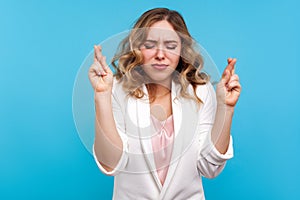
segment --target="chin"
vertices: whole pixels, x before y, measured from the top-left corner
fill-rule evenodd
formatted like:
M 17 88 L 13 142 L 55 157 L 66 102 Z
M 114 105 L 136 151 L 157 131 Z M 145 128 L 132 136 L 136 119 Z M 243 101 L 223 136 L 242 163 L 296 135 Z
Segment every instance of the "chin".
M 172 75 L 174 71 L 172 68 L 169 69 L 161 71 L 153 70 L 144 70 L 144 71 L 150 79 L 150 82 L 157 83 L 167 83 L 171 81 L 172 79 Z

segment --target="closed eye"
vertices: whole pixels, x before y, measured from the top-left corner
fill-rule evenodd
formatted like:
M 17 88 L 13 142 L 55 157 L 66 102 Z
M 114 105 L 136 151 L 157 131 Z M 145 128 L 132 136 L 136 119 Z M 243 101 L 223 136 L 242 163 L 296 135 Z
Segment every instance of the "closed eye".
M 178 42 L 174 40 L 169 40 L 171 41 L 166 41 L 164 42 L 166 47 L 168 50 L 172 50 L 176 49 L 177 45 L 178 47 Z
M 151 49 L 155 47 L 155 45 L 151 44 L 144 44 L 143 46 L 147 49 Z
M 165 48 L 169 50 L 175 50 L 177 48 L 178 44 L 178 42 L 173 40 L 169 40 L 171 41 L 165 41 L 164 44 Z M 157 47 L 158 42 L 153 40 L 147 40 L 143 45 L 145 49 L 152 49 Z
M 148 40 L 150 41 L 146 41 L 143 45 L 146 49 L 152 49 L 156 46 L 157 42 L 156 41 Z
M 165 47 L 169 50 L 173 50 L 176 49 L 177 45 L 168 45 Z

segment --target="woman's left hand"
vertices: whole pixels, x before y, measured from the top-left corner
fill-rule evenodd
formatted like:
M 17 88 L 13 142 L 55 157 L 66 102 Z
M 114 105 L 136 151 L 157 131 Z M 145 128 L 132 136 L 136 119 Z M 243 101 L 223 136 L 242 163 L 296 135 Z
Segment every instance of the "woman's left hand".
M 228 58 L 227 60 L 228 64 L 225 69 L 222 75 L 221 81 L 218 83 L 217 90 L 217 98 L 218 104 L 221 104 L 231 108 L 234 108 L 239 98 L 241 91 L 241 86 L 239 82 L 239 78 L 237 74 L 235 74 L 235 69 L 236 59 Z

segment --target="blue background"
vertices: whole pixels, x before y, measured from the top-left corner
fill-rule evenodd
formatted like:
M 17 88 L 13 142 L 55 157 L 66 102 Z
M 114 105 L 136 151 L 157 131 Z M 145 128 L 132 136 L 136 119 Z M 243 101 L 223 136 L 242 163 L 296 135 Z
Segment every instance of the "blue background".
M 76 74 L 81 64 L 94 45 L 117 33 L 129 29 L 138 16 L 150 8 L 165 6 L 179 11 L 184 17 L 192 35 L 208 52 L 214 60 L 221 72 L 225 68 L 227 56 L 238 57 L 236 72 L 240 75 L 243 91 L 236 109 L 232 130 L 234 139 L 235 157 L 229 161 L 223 173 L 215 179 L 203 179 L 207 199 L 300 199 L 299 170 L 300 158 L 298 154 L 300 142 L 299 107 L 300 98 L 298 78 L 300 70 L 298 61 L 300 41 L 299 10 L 300 5 L 296 0 L 248 1 L 229 0 L 225 1 L 209 0 L 163 1 L 147 0 L 131 1 L 113 0 L 104 2 L 98 1 L 39 1 L 35 0 L 21 1 L 6 1 L 0 0 L 0 9 L 0 125 L 0 199 L 111 199 L 113 186 L 113 178 L 102 175 L 93 160 L 92 155 L 86 150 L 77 133 L 72 114 L 72 92 Z

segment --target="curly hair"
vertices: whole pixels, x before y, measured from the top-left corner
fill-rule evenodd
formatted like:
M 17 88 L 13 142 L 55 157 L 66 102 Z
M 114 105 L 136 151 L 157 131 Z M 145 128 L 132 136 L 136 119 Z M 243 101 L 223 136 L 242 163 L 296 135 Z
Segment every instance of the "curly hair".
M 173 73 L 173 81 L 181 85 L 180 96 L 193 99 L 199 104 L 203 102 L 196 96 L 196 86 L 205 84 L 209 81 L 209 77 L 205 74 L 199 72 L 203 67 L 203 59 L 199 52 L 196 49 L 196 45 L 188 30 L 185 22 L 182 16 L 176 11 L 165 8 L 156 8 L 147 11 L 138 19 L 127 37 L 124 38 L 120 44 L 118 51 L 112 60 L 112 64 L 116 71 L 115 76 L 117 80 L 122 81 L 123 89 L 128 92 L 128 94 L 137 98 L 141 98 L 145 95 L 141 87 L 142 84 L 146 84 L 149 94 L 155 94 L 155 84 L 152 84 L 150 78 L 145 73 L 142 68 L 137 66 L 143 65 L 143 56 L 139 48 L 146 39 L 149 28 L 155 23 L 164 20 L 169 22 L 180 37 L 182 46 L 180 56 L 179 62 L 176 68 L 177 73 Z M 190 95 L 187 91 L 189 83 L 193 86 L 194 95 Z M 154 101 L 155 97 L 149 100 Z

